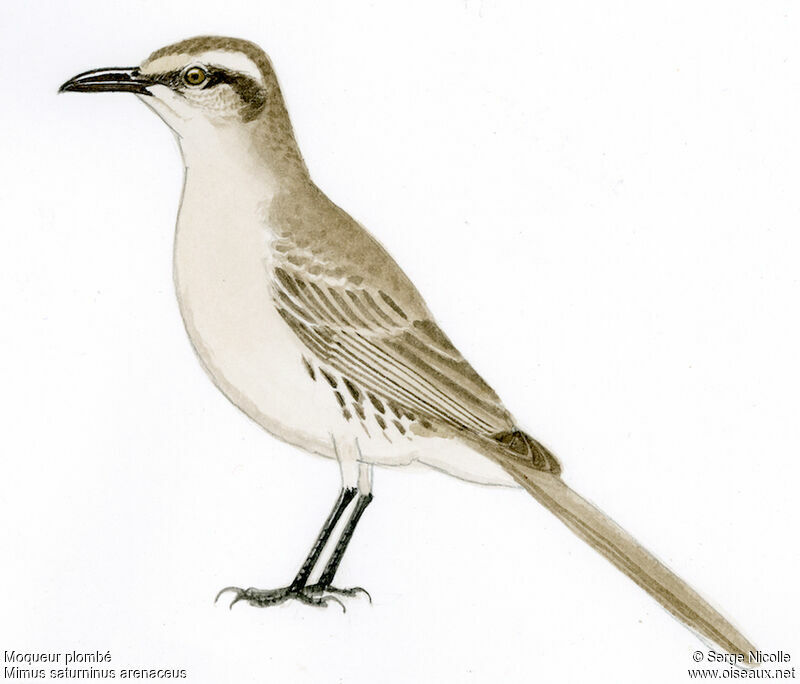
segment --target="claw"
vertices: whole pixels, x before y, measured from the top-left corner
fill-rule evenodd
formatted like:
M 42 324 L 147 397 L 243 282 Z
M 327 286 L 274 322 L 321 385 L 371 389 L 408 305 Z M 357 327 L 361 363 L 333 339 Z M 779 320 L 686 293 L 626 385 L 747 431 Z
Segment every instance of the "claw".
M 330 601 L 334 601 L 334 602 L 339 604 L 342 609 L 344 615 L 345 612 L 346 614 L 346 608 L 343 602 L 333 596 L 328 596 L 324 598 L 325 605 L 327 608 L 327 602 Z
M 215 597 L 214 602 L 216 604 L 222 594 L 228 591 L 233 591 L 240 595 L 242 591 L 239 587 L 229 586 L 220 590 Z
M 365 594 L 368 599 L 368 600 L 371 606 L 373 602 L 373 601 L 370 593 L 365 589 L 361 587 L 354 587 L 353 590 L 356 593 L 361 593 Z
M 365 589 L 359 586 L 342 589 L 331 586 L 319 590 L 346 596 L 355 596 L 362 593 L 367 597 L 370 604 L 372 604 L 372 598 L 369 592 Z
M 217 593 L 214 602 L 217 603 L 221 595 L 228 591 L 234 592 L 235 595 L 229 606 L 230 610 L 238 601 L 245 600 L 255 607 L 264 607 L 278 605 L 290 599 L 295 599 L 307 605 L 322 607 L 327 607 L 330 601 L 339 605 L 344 613 L 348 612 L 344 603 L 333 594 L 338 594 L 342 596 L 354 596 L 360 593 L 364 593 L 372 604 L 371 594 L 361 587 L 342 589 L 329 586 L 325 587 L 318 585 L 310 585 L 306 586 L 291 586 L 279 589 L 262 591 L 254 588 L 244 589 L 233 586 L 225 587 Z

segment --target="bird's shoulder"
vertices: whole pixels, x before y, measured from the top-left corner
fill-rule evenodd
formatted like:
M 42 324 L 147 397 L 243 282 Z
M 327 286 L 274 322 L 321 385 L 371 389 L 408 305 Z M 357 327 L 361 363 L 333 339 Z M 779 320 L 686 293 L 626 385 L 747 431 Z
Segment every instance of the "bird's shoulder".
M 275 237 L 273 243 L 273 297 L 282 315 L 297 334 L 321 356 L 346 363 L 345 354 L 352 361 L 364 364 L 366 356 L 370 356 L 368 373 L 412 374 L 414 382 L 422 383 L 428 392 L 454 397 L 466 408 L 460 422 L 488 432 L 513 428 L 513 420 L 493 389 L 467 361 L 436 322 L 418 291 L 387 251 L 360 224 L 320 193 L 312 197 L 287 194 L 272 201 L 269 218 Z
M 317 279 L 323 279 L 342 287 L 368 290 L 403 311 L 407 320 L 424 320 L 432 317 L 420 293 L 386 249 L 362 226 L 346 212 L 334 203 L 314 185 L 294 191 L 278 194 L 270 204 L 268 220 L 275 239 L 273 246 L 277 263 Z
M 375 397 L 380 406 L 384 401 L 398 415 L 415 416 L 421 429 L 468 431 L 540 469 L 558 473 L 558 462 L 542 445 L 516 427 L 516 423 L 491 386 L 471 366 L 437 324 L 418 291 L 381 244 L 345 212 L 319 192 L 310 196 L 287 194 L 272 201 L 269 217 L 274 236 L 272 266 L 273 300 L 281 316 L 318 362 L 337 372 L 355 389 L 354 395 Z

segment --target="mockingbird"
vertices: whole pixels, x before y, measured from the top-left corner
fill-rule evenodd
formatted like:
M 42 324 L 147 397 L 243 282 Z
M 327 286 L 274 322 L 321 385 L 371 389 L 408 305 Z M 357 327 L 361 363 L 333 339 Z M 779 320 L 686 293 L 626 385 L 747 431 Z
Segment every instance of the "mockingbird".
M 268 57 L 253 43 L 225 37 L 197 37 L 157 50 L 138 67 L 101 69 L 82 73 L 61 86 L 61 92 L 133 92 L 165 121 L 176 135 L 185 163 L 185 182 L 175 234 L 174 279 L 183 322 L 196 352 L 211 380 L 239 408 L 271 434 L 305 450 L 338 460 L 343 487 L 309 554 L 291 585 L 274 590 L 224 588 L 254 606 L 272 606 L 292 598 L 317 607 L 364 590 L 335 588 L 331 583 L 357 523 L 371 500 L 371 466 L 421 463 L 472 482 L 523 487 L 577 534 L 691 628 L 731 653 L 745 654 L 753 648 L 734 626 L 608 517 L 569 488 L 562 479 L 560 463 L 549 450 L 523 431 L 492 389 L 467 362 L 436 323 L 417 290 L 381 245 L 313 183 L 299 150 L 275 74 Z M 325 548 L 333 548 L 316 581 L 310 580 Z M 338 540 L 330 538 L 340 519 Z

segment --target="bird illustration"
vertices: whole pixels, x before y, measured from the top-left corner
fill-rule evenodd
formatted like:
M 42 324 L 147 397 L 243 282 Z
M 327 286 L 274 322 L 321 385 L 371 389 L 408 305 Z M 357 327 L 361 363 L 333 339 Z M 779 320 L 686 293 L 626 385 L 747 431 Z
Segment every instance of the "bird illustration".
M 226 587 L 236 601 L 265 608 L 291 600 L 322 607 L 365 590 L 333 586 L 334 577 L 356 526 L 372 498 L 372 466 L 420 463 L 471 482 L 521 487 L 691 629 L 733 655 L 756 650 L 741 633 L 699 595 L 603 513 L 564 484 L 558 458 L 522 428 L 493 391 L 440 329 L 414 285 L 380 244 L 315 185 L 301 156 L 273 67 L 264 52 L 252 42 L 226 37 L 195 37 L 157 50 L 138 67 L 98 69 L 82 73 L 61 85 L 60 92 L 133 92 L 165 121 L 177 137 L 186 171 L 174 242 L 174 280 L 182 318 L 196 354 L 209 377 L 231 402 L 272 435 L 307 451 L 337 460 L 343 478 L 341 491 L 310 552 L 291 584 L 277 589 Z

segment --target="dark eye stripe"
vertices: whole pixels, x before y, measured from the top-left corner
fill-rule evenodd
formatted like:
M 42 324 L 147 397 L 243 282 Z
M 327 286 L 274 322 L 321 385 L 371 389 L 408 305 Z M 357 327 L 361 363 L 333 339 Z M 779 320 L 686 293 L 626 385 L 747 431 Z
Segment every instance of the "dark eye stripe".
M 232 71 L 217 67 L 207 67 L 203 70 L 206 75 L 206 80 L 198 85 L 202 85 L 204 90 L 220 84 L 227 84 L 233 89 L 242 101 L 243 105 L 241 111 L 242 118 L 246 122 L 255 119 L 266 104 L 266 93 L 256 80 L 241 72 Z M 186 90 L 190 88 L 184 81 L 184 70 L 182 69 L 150 76 L 153 80 L 174 90 L 179 91 Z

